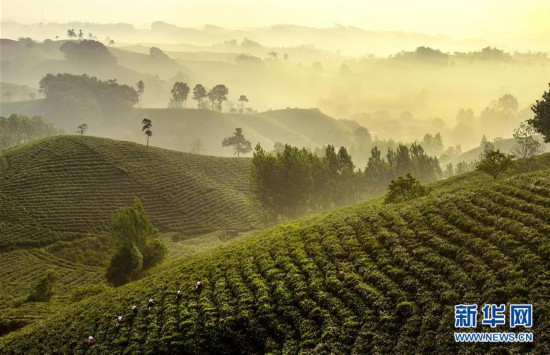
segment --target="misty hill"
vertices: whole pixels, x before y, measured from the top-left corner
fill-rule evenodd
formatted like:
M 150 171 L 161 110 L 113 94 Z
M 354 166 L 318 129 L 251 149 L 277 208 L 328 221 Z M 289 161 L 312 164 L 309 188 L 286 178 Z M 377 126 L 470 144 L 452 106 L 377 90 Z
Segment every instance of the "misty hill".
M 47 74 L 68 73 L 77 75 L 82 74 L 88 74 L 103 80 L 115 79 L 122 83 L 126 83 L 133 87 L 138 80 L 144 80 L 148 89 L 148 100 L 156 102 L 168 102 L 169 87 L 176 80 L 189 80 L 188 69 L 169 57 L 158 58 L 148 54 L 143 54 L 109 47 L 106 52 L 114 55 L 113 63 L 107 65 L 94 62 L 90 63 L 67 59 L 59 48 L 68 43 L 76 44 L 75 41 L 58 40 L 54 41 L 50 40 L 38 43 L 26 38 L 18 41 L 6 39 L 0 39 L 0 50 L 2 54 L 2 65 L 0 69 L 2 82 L 33 87 L 37 87 L 40 80 Z M 28 94 L 24 95 L 15 92 L 11 101 L 29 100 Z M 2 92 L 11 90 L 2 83 Z M 38 90 L 33 92 L 38 96 Z M 7 101 L 5 97 L 3 95 L 2 100 Z M 168 85 L 165 81 L 169 81 Z
M 259 113 L 252 112 L 243 114 L 235 113 L 220 113 L 215 111 L 192 109 L 132 109 L 127 117 L 120 116 L 107 120 L 86 121 L 89 135 L 97 135 L 143 143 L 145 138 L 141 130 L 141 121 L 145 116 L 153 121 L 153 135 L 151 139 L 152 145 L 164 148 L 188 152 L 195 151 L 194 146 L 197 140 L 201 141 L 200 153 L 213 155 L 232 156 L 234 152 L 229 148 L 222 148 L 221 143 L 224 138 L 230 136 L 237 127 L 242 128 L 245 136 L 254 145 L 259 142 L 270 151 L 276 142 L 312 148 L 325 146 L 329 144 L 349 146 L 354 142 L 353 132 L 360 126 L 356 122 L 335 119 L 315 109 L 290 109 L 276 110 Z M 47 121 L 68 132 L 73 132 L 81 122 L 46 105 L 43 99 L 17 102 L 3 103 L 0 110 L 0 114 L 5 116 L 14 113 L 29 115 L 42 115 Z
M 248 176 L 250 161 L 245 159 L 218 158 L 171 151 L 126 142 L 92 137 L 60 136 L 46 139 L 2 151 L 0 157 L 0 208 L 2 232 L 0 242 L 1 249 L 35 245 L 45 245 L 62 240 L 69 241 L 107 229 L 113 212 L 119 207 L 129 205 L 134 196 L 140 196 L 156 228 L 163 232 L 177 232 L 185 236 L 198 235 L 218 230 L 232 229 L 245 231 L 255 228 L 256 218 L 249 202 Z
M 481 155 L 483 152 L 483 147 L 479 146 L 463 153 L 453 159 L 451 163 L 455 164 L 463 161 L 469 163 L 474 162 L 479 160 Z M 502 139 L 491 142 L 495 149 L 497 149 L 507 154 L 513 154 L 512 149 L 517 144 L 515 139 L 511 138 L 506 139 Z M 546 152 L 550 151 L 550 144 L 544 142 L 542 137 L 538 136 L 536 139 L 544 146 Z M 442 164 L 448 163 L 446 160 Z
M 471 108 L 477 113 L 506 93 L 517 97 L 520 108 L 528 108 L 547 86 L 550 64 L 547 53 L 523 52 L 506 52 L 501 49 L 474 45 L 468 47 L 466 52 L 448 52 L 444 46 L 425 47 L 432 42 L 419 40 L 413 45 L 394 46 L 390 57 L 363 56 L 351 57 L 343 55 L 334 50 L 323 50 L 311 45 L 292 46 L 288 45 L 273 46 L 252 37 L 230 38 L 203 45 L 165 43 L 172 29 L 159 26 L 159 36 L 163 41 L 144 44 L 145 38 L 122 44 L 110 45 L 104 40 L 107 50 L 116 60 L 116 65 L 90 65 L 67 60 L 59 48 L 68 43 L 77 44 L 77 40 L 45 40 L 41 43 L 26 37 L 16 41 L 5 39 L 0 41 L 2 82 L 36 87 L 39 80 L 47 74 L 65 72 L 95 76 L 102 80 L 116 79 L 120 83 L 134 87 L 137 81 L 142 80 L 146 83 L 141 107 L 166 108 L 171 97 L 170 90 L 176 81 L 186 82 L 191 88 L 199 83 L 209 89 L 218 84 L 225 84 L 229 89 L 228 101 L 224 105 L 225 112 L 240 107 L 238 100 L 240 95 L 246 95 L 250 101 L 247 106 L 259 111 L 288 107 L 317 107 L 333 117 L 354 119 L 368 127 L 367 116 L 412 117 L 419 119 L 398 125 L 390 123 L 372 129 L 381 133 L 380 137 L 411 141 L 422 137 L 426 132 L 426 122 L 437 121 L 440 126 L 436 129 L 445 136 L 453 136 L 453 145 L 463 143 L 451 129 L 456 123 L 455 118 L 460 109 Z M 507 124 L 500 128 L 496 136 L 509 137 L 514 127 Z M 281 28 L 289 42 L 295 39 L 289 34 L 296 30 L 298 38 L 301 28 Z M 352 42 L 357 48 L 370 48 L 369 40 Z M 152 47 L 158 47 L 164 56 L 151 55 Z M 477 128 L 472 136 L 492 135 L 489 131 L 480 132 Z M 351 29 L 337 28 L 335 32 L 355 32 Z M 28 99 L 19 95 L 13 97 L 11 101 Z M 329 30 L 324 40 L 332 41 Z M 208 29 L 217 32 L 224 33 L 223 29 Z M 59 38 L 66 38 L 63 31 Z M 480 89 L 472 92 L 472 86 Z M 2 101 L 10 101 L 2 96 Z
M 410 353 L 412 348 L 417 353 L 486 353 L 500 346 L 496 344 L 458 344 L 454 342 L 453 306 L 462 303 L 531 303 L 537 315 L 532 328 L 536 342 L 508 344 L 504 350 L 514 353 L 546 353 L 550 345 L 546 330 L 550 324 L 545 312 L 549 308 L 548 287 L 550 264 L 550 170 L 514 176 L 494 183 L 489 177 L 471 179 L 469 174 L 453 180 L 454 189 L 438 188 L 429 196 L 410 203 L 383 206 L 367 203 L 287 224 L 184 260 L 177 266 L 142 280 L 85 300 L 39 324 L 34 324 L 1 339 L 5 352 L 87 352 L 86 336 L 91 335 L 98 341 L 92 347 L 99 352 L 207 353 Z M 177 288 L 184 292 L 182 303 L 176 303 L 173 296 Z M 114 319 L 118 315 L 125 317 L 121 327 L 116 329 Z M 145 311 L 149 297 L 157 302 L 150 312 Z M 193 290 L 197 279 L 204 283 L 201 293 Z M 133 305 L 141 307 L 136 317 L 130 313 Z
M 231 135 L 235 128 L 242 128 L 245 136 L 253 145 L 259 142 L 270 151 L 276 142 L 287 143 L 293 145 L 314 148 L 331 144 L 349 146 L 353 141 L 353 131 L 359 126 L 345 121 L 337 120 L 315 109 L 289 109 L 269 111 L 260 113 L 232 114 L 227 114 L 204 110 L 152 109 L 133 110 L 131 122 L 139 122 L 143 116 L 152 119 L 157 138 L 153 138 L 153 144 L 172 149 L 189 151 L 193 142 L 200 138 L 204 153 L 218 155 L 233 155 L 233 151 L 229 148 L 222 148 L 221 141 L 226 137 Z M 143 140 L 138 126 L 132 128 L 131 132 L 133 139 Z
M 318 28 L 296 25 L 276 25 L 263 27 L 240 29 L 232 29 L 211 25 L 207 25 L 201 28 L 181 27 L 160 21 L 152 22 L 150 29 L 139 29 L 129 24 L 106 24 L 76 23 L 64 24 L 52 23 L 36 25 L 25 25 L 4 21 L 2 25 L 5 38 L 19 38 L 24 33 L 28 36 L 41 39 L 50 38 L 57 36 L 64 37 L 67 28 L 83 28 L 86 33 L 92 32 L 102 39 L 108 36 L 122 43 L 163 43 L 170 44 L 177 43 L 199 45 L 209 45 L 235 39 L 240 41 L 244 38 L 250 38 L 273 47 L 311 45 L 327 50 L 338 49 L 345 53 L 355 55 L 363 55 L 367 53 L 390 54 L 395 47 L 412 48 L 421 44 L 449 47 L 448 50 L 460 50 L 470 46 L 480 46 L 488 44 L 483 40 L 460 41 L 441 35 L 431 35 L 420 33 L 413 33 L 382 31 L 371 31 L 353 27 L 337 25 L 327 28 Z M 357 43 L 363 44 L 358 47 Z

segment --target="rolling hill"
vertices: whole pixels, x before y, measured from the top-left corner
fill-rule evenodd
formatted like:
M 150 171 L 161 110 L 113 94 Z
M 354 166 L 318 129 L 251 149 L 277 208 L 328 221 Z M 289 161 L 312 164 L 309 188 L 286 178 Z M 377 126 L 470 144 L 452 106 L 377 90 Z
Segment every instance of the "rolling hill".
M 249 202 L 248 171 L 250 162 L 246 159 L 218 158 L 164 150 L 132 143 L 92 137 L 58 136 L 3 151 L 1 157 L 0 184 L 0 197 L 2 201 L 2 236 L 0 243 L 2 248 L 35 245 L 42 245 L 61 240 L 70 240 L 79 235 L 107 230 L 111 214 L 119 207 L 129 205 L 134 196 L 140 196 L 156 228 L 163 232 L 173 231 L 186 235 L 199 235 L 222 229 L 250 230 L 255 227 L 256 219 Z
M 142 280 L 90 298 L 71 306 L 52 317 L 1 338 L 5 353 L 78 353 L 82 352 L 129 353 L 357 353 L 540 353 L 550 353 L 550 271 L 550 170 L 517 175 L 495 182 L 486 177 L 477 176 L 471 180 L 465 175 L 448 182 L 454 186 L 436 187 L 431 195 L 409 203 L 385 205 L 368 202 L 289 223 L 228 244 L 220 248 L 188 257 L 172 267 Z M 534 343 L 492 344 L 460 344 L 454 342 L 454 306 L 461 303 L 532 303 L 534 308 Z M 174 293 L 179 288 L 184 294 L 181 304 L 174 301 Z M 146 302 L 151 297 L 157 302 L 150 312 L 146 311 Z M 196 292 L 193 286 L 198 279 L 204 283 L 204 290 Z M 115 317 L 124 315 L 122 327 L 115 327 Z M 129 309 L 136 304 L 142 309 L 134 317 Z M 91 347 L 85 341 L 90 334 L 98 341 Z M 477 331 L 487 331 L 488 327 L 479 325 Z
M 98 283 L 104 280 L 104 265 L 109 256 L 108 228 L 112 214 L 117 208 L 129 205 L 135 196 L 141 196 L 145 207 L 160 235 L 171 246 L 171 255 L 186 255 L 186 251 L 209 247 L 222 240 L 228 230 L 231 236 L 258 228 L 257 218 L 249 200 L 248 176 L 250 161 L 246 159 L 221 158 L 171 151 L 120 141 L 92 137 L 58 136 L 0 151 L 0 296 L 4 301 L 0 307 L 0 334 L 49 314 L 59 306 L 66 304 L 74 288 Z M 54 304 L 40 303 L 20 304 L 22 299 L 50 267 L 58 270 L 62 278 Z

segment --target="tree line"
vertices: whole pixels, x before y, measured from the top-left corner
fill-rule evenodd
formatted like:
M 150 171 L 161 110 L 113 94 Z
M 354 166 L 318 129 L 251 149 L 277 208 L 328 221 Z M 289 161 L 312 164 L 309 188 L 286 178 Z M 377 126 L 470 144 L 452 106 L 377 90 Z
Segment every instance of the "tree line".
M 384 191 L 390 181 L 402 176 L 410 174 L 418 179 L 421 183 L 428 183 L 436 181 L 443 175 L 437 158 L 427 155 L 422 146 L 417 143 L 413 143 L 409 146 L 399 143 L 396 149 L 388 148 L 386 155 L 382 157 L 382 152 L 376 147 L 373 148 L 363 175 L 364 177 L 365 188 L 368 195 L 375 195 Z
M 12 113 L 9 117 L 0 117 L 0 149 L 25 143 L 31 140 L 55 135 L 62 134 L 62 130 L 56 128 L 51 124 L 47 123 L 42 117 L 38 116 L 29 117 Z
M 197 109 L 205 108 L 205 100 L 210 100 L 210 108 L 212 111 L 216 109 L 221 112 L 223 102 L 228 100 L 229 89 L 223 84 L 215 85 L 212 89 L 208 90 L 201 84 L 196 84 L 193 89 L 191 98 L 197 102 Z M 184 82 L 175 82 L 171 90 L 172 96 L 168 105 L 171 108 L 186 108 L 187 101 L 191 92 L 191 90 L 188 84 Z M 245 108 L 245 102 L 249 101 L 246 95 L 240 95 L 238 99 L 240 103 L 240 111 L 243 112 Z M 140 95 L 144 92 L 142 88 Z
M 299 216 L 353 203 L 368 196 L 379 194 L 385 191 L 390 181 L 400 176 L 411 174 L 424 183 L 435 181 L 442 175 L 437 158 L 428 156 L 419 144 L 414 143 L 410 146 L 401 145 L 395 150 L 389 148 L 385 159 L 377 147 L 373 148 L 368 165 L 364 171 L 360 169 L 356 170 L 353 162 L 345 147 L 337 149 L 333 145 L 326 146 L 323 157 L 303 148 L 299 148 L 286 145 L 281 149 L 271 153 L 266 151 L 258 144 L 255 149 L 253 158 L 250 178 L 252 191 L 256 202 L 259 206 L 266 221 L 275 221 L 287 218 L 295 218 Z
M 125 84 L 119 84 L 116 79 L 102 81 L 93 76 L 84 75 L 75 75 L 65 73 L 56 75 L 48 74 L 40 80 L 39 85 L 40 93 L 44 94 L 47 101 L 54 101 L 66 104 L 74 100 L 78 107 L 87 106 L 91 108 L 95 108 L 99 107 L 106 114 L 120 111 L 135 106 L 139 101 L 139 96 L 137 90 Z

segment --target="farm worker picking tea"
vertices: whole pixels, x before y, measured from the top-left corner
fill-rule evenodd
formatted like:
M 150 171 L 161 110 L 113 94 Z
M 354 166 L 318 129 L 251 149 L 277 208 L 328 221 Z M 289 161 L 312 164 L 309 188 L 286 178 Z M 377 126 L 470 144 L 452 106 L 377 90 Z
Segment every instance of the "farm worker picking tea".
M 195 288 L 197 291 L 201 291 L 203 286 L 201 281 L 197 281 L 196 286 L 195 284 Z

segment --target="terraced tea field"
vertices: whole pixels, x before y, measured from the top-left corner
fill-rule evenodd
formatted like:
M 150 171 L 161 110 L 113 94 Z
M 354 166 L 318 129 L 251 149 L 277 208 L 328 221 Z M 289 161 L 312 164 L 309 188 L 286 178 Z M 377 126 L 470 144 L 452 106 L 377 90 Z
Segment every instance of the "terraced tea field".
M 249 202 L 248 182 L 249 160 L 243 159 L 217 158 L 144 147 L 137 144 L 98 138 L 59 136 L 2 152 L 0 176 L 0 214 L 4 217 L 0 222 L 1 231 L 0 248 L 10 248 L 33 245 L 44 245 L 61 240 L 71 240 L 87 233 L 92 233 L 105 230 L 110 222 L 110 217 L 116 208 L 130 204 L 134 196 L 140 196 L 156 228 L 162 231 L 172 231 L 187 235 L 198 235 L 222 229 L 250 230 L 256 227 L 257 220 Z
M 550 169 L 511 177 L 495 183 L 486 178 L 456 180 L 453 186 L 437 187 L 431 195 L 411 203 L 393 205 L 363 204 L 286 224 L 243 239 L 236 240 L 211 251 L 188 257 L 173 267 L 148 278 L 85 300 L 40 323 L 34 324 L 0 339 L 6 353 L 96 352 L 115 353 L 331 353 L 431 354 L 468 353 L 550 353 Z M 532 303 L 534 308 L 534 343 L 492 344 L 458 344 L 454 342 L 454 305 L 461 303 Z M 174 301 L 174 292 L 180 288 L 185 295 L 180 303 Z M 204 283 L 203 292 L 196 292 L 193 287 L 197 279 Z M 115 327 L 116 315 L 123 315 L 125 320 L 120 328 Z M 145 311 L 150 296 L 157 302 L 150 312 Z M 97 341 L 92 347 L 86 344 L 87 335 L 93 335 Z M 129 309 L 138 304 L 141 310 L 135 317 Z
M 126 142 L 90 137 L 59 136 L 0 151 L 0 299 L 5 300 L 0 305 L 0 334 L 7 332 L 6 325 L 15 322 L 22 324 L 41 318 L 66 305 L 74 288 L 103 282 L 105 262 L 108 258 L 107 231 L 112 214 L 119 207 L 129 205 L 135 196 L 141 196 L 146 210 L 162 237 L 168 232 L 173 238 L 170 242 L 171 256 L 183 256 L 224 242 L 219 236 L 228 231 L 241 233 L 257 228 L 257 219 L 249 201 L 248 173 L 250 163 L 248 159 L 219 158 L 169 151 Z M 58 271 L 61 278 L 51 303 L 22 303 L 37 282 L 52 268 Z

